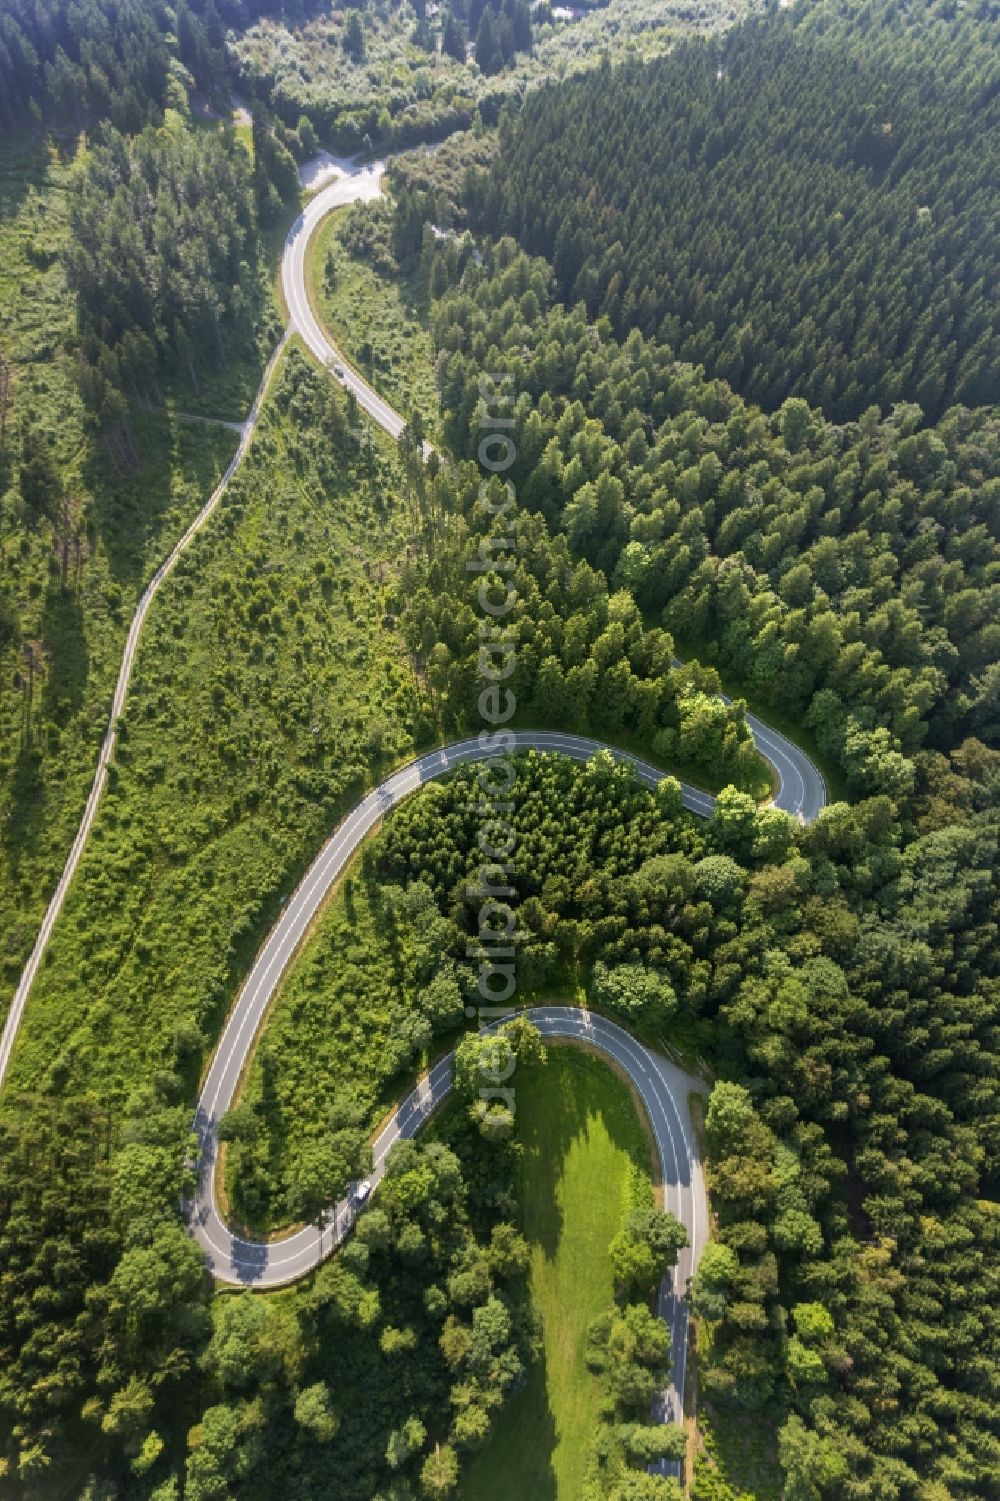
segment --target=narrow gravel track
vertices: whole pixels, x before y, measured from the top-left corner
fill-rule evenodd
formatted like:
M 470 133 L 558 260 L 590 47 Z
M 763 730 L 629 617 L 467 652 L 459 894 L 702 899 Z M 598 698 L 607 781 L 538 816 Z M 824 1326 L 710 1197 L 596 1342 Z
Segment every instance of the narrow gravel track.
M 286 332 L 268 363 L 246 422 L 238 429 L 241 435 L 237 449 L 219 484 L 149 582 L 141 596 L 129 630 L 113 698 L 109 721 L 101 747 L 96 772 L 74 841 L 15 992 L 0 1039 L 0 1085 L 6 1075 L 26 1003 L 54 927 L 83 854 L 104 791 L 117 740 L 117 723 L 124 709 L 142 629 L 153 601 L 179 560 L 214 513 L 249 451 L 270 380 L 290 336 Z

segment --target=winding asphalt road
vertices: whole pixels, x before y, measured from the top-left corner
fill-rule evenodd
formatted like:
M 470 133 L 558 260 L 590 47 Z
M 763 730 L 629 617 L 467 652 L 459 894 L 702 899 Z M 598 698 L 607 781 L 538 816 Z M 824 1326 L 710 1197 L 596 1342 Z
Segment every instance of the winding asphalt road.
M 387 812 L 424 783 L 483 755 L 476 739 L 437 749 L 402 768 L 364 798 L 324 845 L 269 936 L 230 1015 L 203 1085 L 195 1123 L 201 1146 L 199 1187 L 188 1210 L 191 1227 L 218 1281 L 267 1289 L 295 1280 L 316 1265 L 342 1241 L 354 1222 L 355 1206 L 345 1199 L 331 1211 L 329 1222 L 264 1245 L 236 1237 L 227 1229 L 216 1200 L 217 1122 L 231 1105 L 269 1004 L 329 890 L 366 837 Z M 317 224 L 334 207 L 379 196 L 383 163 L 375 163 L 332 181 L 315 196 L 289 232 L 282 265 L 282 282 L 290 323 L 268 365 L 233 458 L 217 488 L 145 588 L 131 624 L 96 773 L 79 829 L 14 997 L 0 1041 L 0 1083 L 6 1073 L 29 993 L 89 836 L 111 764 L 142 627 L 157 592 L 218 505 L 249 451 L 270 379 L 292 333 L 298 333 L 309 349 L 356 396 L 360 407 L 395 438 L 405 420 L 354 371 L 326 335 L 312 311 L 306 287 L 306 250 Z M 659 1153 L 666 1207 L 687 1227 L 689 1245 L 660 1291 L 659 1309 L 673 1332 L 674 1372 L 658 1406 L 663 1421 L 681 1421 L 687 1345 L 686 1285 L 708 1236 L 708 1210 L 700 1161 L 690 1119 L 688 1096 L 700 1083 L 605 1019 L 574 1007 L 547 1007 L 530 1013 L 545 1036 L 587 1042 L 629 1074 L 648 1114 Z M 753 716 L 747 716 L 756 743 L 776 771 L 775 805 L 807 822 L 816 816 L 826 801 L 822 777 L 802 751 Z M 414 1135 L 451 1088 L 451 1056 L 440 1061 L 397 1108 L 374 1142 L 373 1182 L 380 1179 L 393 1142 Z M 585 761 L 603 747 L 630 764 L 639 781 L 655 787 L 663 773 L 640 759 L 580 736 L 524 731 L 516 734 L 516 750 L 561 753 Z M 697 788 L 682 784 L 682 803 L 695 814 L 709 816 L 716 800 Z
M 308 245 L 319 223 L 334 209 L 354 202 L 371 201 L 381 195 L 381 180 L 386 163 L 379 161 L 336 179 L 325 186 L 312 198 L 293 226 L 286 242 L 282 265 L 282 288 L 292 328 L 299 334 L 314 357 L 325 366 L 338 368 L 342 373 L 336 377 L 345 388 L 353 393 L 362 409 L 394 438 L 398 438 L 405 425 L 403 417 L 353 370 L 342 353 L 331 343 L 313 311 L 307 288 L 306 265 Z
M 659 1291 L 658 1310 L 671 1330 L 673 1365 L 670 1379 L 657 1401 L 656 1412 L 663 1422 L 682 1422 L 688 1327 L 685 1290 L 709 1235 L 708 1209 L 702 1166 L 688 1106 L 690 1092 L 704 1091 L 704 1083 L 640 1043 L 616 1023 L 579 1007 L 548 1006 L 525 1011 L 547 1040 L 582 1043 L 605 1056 L 629 1077 L 646 1110 L 655 1140 L 665 1208 L 687 1228 L 689 1243 Z M 213 1274 L 223 1283 L 259 1288 L 276 1288 L 303 1276 L 340 1245 L 354 1225 L 358 1209 L 352 1197 L 345 1197 L 331 1210 L 322 1230 L 315 1224 L 267 1245 L 235 1237 L 227 1228 L 215 1203 L 215 1138 L 207 1095 L 216 1088 L 210 1078 L 200 1104 L 196 1125 L 203 1143 L 203 1165 L 198 1198 L 189 1208 L 189 1221 Z M 413 1138 L 452 1090 L 452 1053 L 437 1063 L 400 1104 L 373 1142 L 373 1186 L 383 1178 L 388 1154 L 397 1140 Z M 238 1028 L 232 1058 L 245 1057 Z
M 203 1084 L 194 1123 L 201 1147 L 198 1192 L 188 1208 L 189 1222 L 215 1278 L 224 1283 L 265 1288 L 279 1286 L 306 1274 L 337 1247 L 353 1225 L 356 1207 L 348 1197 L 335 1206 L 322 1229 L 314 1225 L 267 1244 L 236 1236 L 228 1229 L 217 1199 L 218 1122 L 234 1102 L 257 1035 L 283 978 L 329 893 L 364 841 L 388 812 L 428 782 L 447 774 L 463 763 L 485 758 L 477 737 L 431 751 L 398 770 L 362 799 L 326 842 L 272 929 L 232 1010 Z M 707 1237 L 707 1201 L 688 1105 L 688 1093 L 703 1086 L 612 1023 L 574 1008 L 549 1007 L 532 1013 L 545 1035 L 574 1038 L 592 1043 L 631 1075 L 649 1115 L 661 1160 L 666 1205 L 687 1228 L 689 1245 L 660 1291 L 660 1311 L 673 1330 L 676 1373 L 660 1402 L 663 1421 L 680 1421 L 687 1342 L 686 1286 Z M 414 1135 L 451 1088 L 451 1055 L 439 1062 L 402 1103 L 375 1139 L 373 1183 L 381 1178 L 388 1151 L 396 1140 Z M 513 751 L 561 754 L 585 762 L 603 748 L 628 765 L 639 782 L 655 788 L 664 773 L 639 758 L 584 737 L 554 732 L 513 731 Z M 715 799 L 701 790 L 682 784 L 682 802 L 695 814 L 710 816 Z
M 462 763 L 485 758 L 478 739 L 472 738 L 432 751 L 398 770 L 360 801 L 323 846 L 271 931 L 231 1012 L 202 1087 L 194 1123 L 201 1147 L 199 1187 L 190 1212 L 192 1227 L 208 1258 L 214 1275 L 222 1281 L 270 1286 L 292 1280 L 316 1264 L 336 1243 L 313 1227 L 288 1239 L 263 1245 L 246 1241 L 229 1233 L 216 1199 L 217 1123 L 235 1101 L 243 1071 L 274 995 L 330 891 L 368 836 L 389 811 L 426 783 L 451 772 Z M 587 738 L 556 733 L 516 731 L 514 750 L 559 753 L 584 762 L 604 746 Z M 638 779 L 653 787 L 663 778 L 659 770 L 623 752 L 611 752 L 631 765 Z M 704 815 L 711 811 L 712 798 L 696 789 L 683 788 L 689 807 Z M 398 1114 L 378 1139 L 385 1151 L 401 1133 Z M 436 1075 L 450 1076 L 450 1063 L 445 1059 L 424 1087 L 434 1090 Z M 350 1213 L 345 1204 L 337 1209 L 337 1223 Z
M 28 997 L 89 836 L 106 783 L 117 740 L 117 723 L 124 709 L 141 632 L 156 593 L 214 512 L 249 451 L 271 377 L 292 333 L 298 333 L 316 359 L 329 368 L 341 366 L 340 382 L 354 393 L 360 406 L 393 437 L 398 437 L 405 420 L 354 371 L 329 339 L 312 310 L 306 286 L 306 250 L 317 225 L 333 208 L 357 201 L 369 201 L 379 196 L 385 163 L 376 162 L 333 179 L 315 195 L 290 229 L 283 254 L 281 281 L 290 321 L 267 367 L 232 460 L 218 486 L 151 579 L 139 601 L 129 631 L 96 771 L 77 833 L 13 997 L 0 1038 L 0 1086 L 6 1076 Z M 808 822 L 816 817 L 826 801 L 821 774 L 799 748 L 755 717 L 747 715 L 756 743 L 777 772 L 776 805 Z M 694 812 L 710 811 L 713 799 L 690 788 L 684 798 Z

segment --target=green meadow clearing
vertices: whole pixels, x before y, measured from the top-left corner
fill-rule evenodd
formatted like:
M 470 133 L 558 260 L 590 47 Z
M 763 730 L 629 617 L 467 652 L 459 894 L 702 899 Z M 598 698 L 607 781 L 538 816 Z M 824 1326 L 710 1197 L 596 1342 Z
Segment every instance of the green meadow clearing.
M 609 1245 L 636 1198 L 649 1191 L 650 1149 L 627 1086 L 604 1062 L 573 1046 L 550 1046 L 547 1065 L 518 1075 L 517 1111 L 524 1152 L 519 1188 L 523 1230 L 531 1246 L 531 1290 L 543 1324 L 543 1354 L 531 1369 L 525 1387 L 504 1407 L 483 1451 L 471 1462 L 461 1481 L 460 1501 L 578 1501 L 602 1404 L 601 1379 L 586 1368 L 585 1349 L 589 1324 L 614 1300 Z

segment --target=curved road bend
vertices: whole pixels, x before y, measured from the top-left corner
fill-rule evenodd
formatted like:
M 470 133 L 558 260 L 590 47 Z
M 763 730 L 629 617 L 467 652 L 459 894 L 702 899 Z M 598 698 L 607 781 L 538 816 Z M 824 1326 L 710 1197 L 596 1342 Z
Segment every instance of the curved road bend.
M 123 710 L 131 678 L 139 637 L 153 599 L 181 556 L 212 514 L 249 450 L 269 380 L 292 332 L 298 332 L 314 356 L 326 366 L 343 361 L 341 383 L 355 394 L 361 407 L 394 438 L 400 436 L 405 420 L 349 366 L 318 323 L 308 298 L 305 270 L 307 245 L 321 219 L 334 208 L 356 201 L 370 201 L 380 195 L 384 162 L 377 162 L 336 178 L 317 193 L 289 231 L 282 260 L 282 285 L 289 313 L 289 324 L 268 365 L 232 461 L 218 487 L 151 580 L 139 602 L 128 635 L 109 720 L 82 820 L 8 1011 L 0 1042 L 0 1085 L 6 1075 L 26 1003 L 50 937 L 85 848 L 105 785 L 116 742 L 116 723 Z M 806 821 L 813 819 L 825 804 L 825 790 L 821 775 L 806 755 L 778 732 L 748 714 L 748 722 L 759 748 L 776 770 L 779 785 L 774 804 Z M 686 805 L 696 812 L 709 812 L 714 800 L 690 788 L 685 795 Z
M 320 222 L 334 209 L 356 201 L 371 201 L 381 196 L 381 180 L 386 163 L 378 161 L 331 181 L 314 196 L 293 226 L 287 239 L 282 265 L 282 288 L 289 314 L 289 327 L 298 333 L 315 358 L 327 368 L 338 366 L 340 384 L 354 394 L 360 406 L 392 437 L 397 439 L 405 425 L 404 418 L 359 375 L 332 341 L 313 310 L 307 285 L 306 266 L 308 244 Z M 746 717 L 757 746 L 776 774 L 777 788 L 773 800 L 774 805 L 807 823 L 816 818 L 826 803 L 826 792 L 821 774 L 806 754 L 779 732 L 771 728 L 753 714 Z M 686 803 L 695 812 L 709 811 L 715 801 L 690 789 L 688 797 L 701 799 L 698 807 L 692 800 Z M 425 456 L 431 449 L 425 443 Z
M 656 1400 L 656 1413 L 662 1422 L 682 1422 L 688 1334 L 687 1284 L 709 1235 L 708 1207 L 701 1162 L 690 1121 L 688 1095 L 704 1084 L 643 1045 L 615 1023 L 580 1008 L 549 1006 L 526 1011 L 547 1040 L 565 1039 L 585 1043 L 605 1056 L 629 1077 L 645 1108 L 655 1140 L 666 1209 L 686 1227 L 689 1243 L 659 1289 L 658 1312 L 671 1331 L 672 1367 L 669 1382 Z M 214 1188 L 214 1139 L 199 1109 L 199 1128 L 207 1145 L 198 1197 L 189 1212 L 193 1233 L 204 1250 L 210 1270 L 223 1283 L 258 1288 L 279 1287 L 307 1273 L 341 1244 L 356 1221 L 357 1208 L 349 1196 L 334 1207 L 322 1230 L 315 1224 L 267 1245 L 238 1238 L 227 1229 L 216 1204 Z M 452 1090 L 452 1053 L 437 1063 L 402 1102 L 374 1141 L 371 1181 L 376 1185 L 384 1175 L 388 1153 L 397 1140 L 412 1138 Z
M 300 1275 L 326 1253 L 314 1235 L 310 1243 L 313 1261 L 287 1263 L 288 1243 L 255 1245 L 232 1236 L 225 1228 L 215 1198 L 215 1162 L 217 1151 L 216 1125 L 237 1097 L 240 1079 L 269 1005 L 328 893 L 382 817 L 424 784 L 446 774 L 464 762 L 484 759 L 478 739 L 472 738 L 432 751 L 395 772 L 359 802 L 328 839 L 289 900 L 261 950 L 229 1016 L 206 1075 L 198 1102 L 195 1124 L 201 1147 L 199 1188 L 192 1210 L 192 1224 L 213 1263 L 214 1275 L 236 1281 L 266 1279 L 277 1258 L 282 1262 L 277 1281 Z M 558 752 L 584 762 L 603 746 L 584 737 L 545 732 L 519 731 L 514 734 L 516 751 Z M 662 772 L 622 752 L 611 752 L 631 765 L 637 778 L 653 787 L 662 779 Z M 695 788 L 681 789 L 688 807 L 704 816 L 710 813 L 713 800 Z M 207 1226 L 212 1234 L 201 1240 Z
M 782 734 L 768 726 L 756 715 L 746 712 L 746 721 L 751 731 L 756 748 L 775 770 L 778 780 L 778 787 L 772 800 L 773 805 L 806 823 L 814 821 L 827 804 L 827 792 L 822 774 L 809 757 Z
M 421 786 L 466 762 L 484 758 L 477 737 L 431 751 L 394 773 L 358 803 L 325 844 L 287 904 L 260 953 L 228 1019 L 201 1091 L 194 1125 L 201 1146 L 199 1182 L 195 1200 L 188 1207 L 189 1222 L 215 1277 L 225 1283 L 263 1288 L 279 1286 L 307 1273 L 340 1244 L 354 1222 L 355 1208 L 349 1197 L 338 1203 L 323 1230 L 313 1225 L 277 1241 L 262 1244 L 234 1235 L 227 1227 L 216 1198 L 217 1124 L 237 1097 L 239 1082 L 272 999 L 331 888 L 380 819 Z M 683 1294 L 708 1236 L 708 1211 L 703 1178 L 688 1107 L 688 1094 L 699 1082 L 643 1046 L 616 1024 L 573 1008 L 550 1007 L 531 1012 L 545 1035 L 589 1041 L 629 1072 L 649 1114 L 660 1157 L 666 1205 L 687 1229 L 689 1245 L 659 1292 L 659 1312 L 672 1329 L 674 1374 L 657 1407 L 663 1421 L 681 1421 L 687 1346 L 687 1312 Z M 412 1136 L 451 1089 L 451 1056 L 440 1061 L 406 1098 L 375 1139 L 373 1181 L 381 1179 L 388 1150 L 398 1138 Z M 630 766 L 638 781 L 655 788 L 664 774 L 638 758 L 588 738 L 552 732 L 519 731 L 514 733 L 515 751 L 558 752 L 583 762 L 602 748 Z M 701 817 L 710 815 L 715 799 L 698 789 L 682 784 L 682 802 Z
M 747 712 L 745 717 L 757 749 L 772 768 L 776 781 L 776 788 L 769 806 L 774 806 L 805 823 L 814 821 L 827 803 L 827 790 L 822 774 L 805 752 L 780 732 L 772 728 L 754 714 Z M 724 703 L 731 704 L 734 700 L 724 692 L 719 694 Z M 674 656 L 673 665 L 677 668 L 684 666 L 682 660 Z
M 289 315 L 289 327 L 298 333 L 314 357 L 325 366 L 338 363 L 343 373 L 337 377 L 342 385 L 353 393 L 361 407 L 393 438 L 398 438 L 405 425 L 403 417 L 360 376 L 328 338 L 312 309 L 307 287 L 306 262 L 308 245 L 319 223 L 334 209 L 354 202 L 371 201 L 382 195 L 380 181 L 386 163 L 379 161 L 337 178 L 319 191 L 293 225 L 287 239 L 282 262 L 282 288 Z

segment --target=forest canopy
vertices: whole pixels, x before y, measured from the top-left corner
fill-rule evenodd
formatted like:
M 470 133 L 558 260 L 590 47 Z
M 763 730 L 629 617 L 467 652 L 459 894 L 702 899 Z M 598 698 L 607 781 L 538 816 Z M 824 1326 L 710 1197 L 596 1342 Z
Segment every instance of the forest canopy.
M 78 180 L 71 212 L 72 235 L 66 254 L 68 280 L 77 297 L 80 344 L 84 362 L 84 395 L 93 410 L 105 409 L 120 387 L 147 395 L 162 364 L 180 360 L 197 390 L 197 363 L 203 359 L 217 365 L 223 354 L 225 333 L 245 332 L 257 307 L 257 250 L 252 173 L 247 153 L 231 132 L 202 136 L 183 130 L 166 133 L 148 129 L 131 141 L 108 126 L 90 152 Z
M 433 315 L 446 434 L 455 452 L 472 455 L 477 439 L 479 369 L 508 368 L 524 546 L 518 564 L 522 611 L 535 613 L 528 571 L 537 571 L 564 626 L 543 618 L 519 654 L 518 693 L 566 697 L 577 717 L 588 710 L 587 675 L 617 663 L 618 692 L 599 691 L 606 724 L 623 694 L 622 725 L 684 729 L 679 711 L 643 704 L 633 677 L 649 672 L 632 644 L 628 601 L 670 633 L 669 648 L 649 629 L 642 640 L 668 664 L 674 642 L 729 671 L 763 703 L 807 722 L 855 791 L 904 792 L 913 782 L 906 760 L 928 745 L 948 750 L 970 732 L 994 743 L 1000 729 L 997 502 L 1000 497 L 996 413 L 955 408 L 937 427 L 922 427 L 920 409 L 900 403 L 886 421 L 872 408 L 856 423 L 835 427 L 799 398 L 790 398 L 770 417 L 755 410 L 719 382 L 675 361 L 669 348 L 634 331 L 620 344 L 605 321 L 590 325 L 582 304 L 567 311 L 554 300 L 551 269 L 505 240 L 488 249 L 480 266 L 461 242 L 429 245 L 428 277 L 441 290 Z M 414 590 L 410 610 L 427 609 L 438 635 L 425 630 L 425 651 L 442 642 L 434 663 L 453 704 L 467 692 L 456 679 L 473 671 L 475 623 L 471 594 L 459 610 L 441 597 L 432 605 Z M 577 604 L 550 552 L 596 569 Z M 473 531 L 486 524 L 471 478 L 456 480 Z M 619 591 L 611 620 L 601 614 L 602 577 Z M 586 661 L 574 654 L 581 607 L 587 619 Z M 543 539 L 525 512 L 538 512 L 551 536 Z M 652 670 L 676 697 L 678 675 Z M 545 670 L 548 681 L 536 690 L 534 673 Z
M 391 454 L 346 391 L 292 350 L 267 402 L 248 466 L 150 614 L 89 859 L 39 976 L 0 1126 L 0 1488 L 20 1501 L 327 1501 L 400 1501 L 449 1495 L 539 1349 L 516 1191 L 518 1116 L 474 1097 L 484 1046 L 545 1071 L 540 1039 L 522 1019 L 499 1041 L 463 1031 L 475 988 L 482 850 L 471 768 L 422 790 L 385 821 L 345 880 L 322 949 L 303 956 L 273 1014 L 241 1099 L 223 1120 L 229 1210 L 249 1233 L 311 1219 L 369 1167 L 368 1130 L 437 1050 L 457 1045 L 454 1104 L 419 1141 L 399 1144 L 354 1236 L 295 1290 L 215 1299 L 176 1206 L 194 1188 L 191 1101 L 233 993 L 312 850 L 363 791 L 419 748 L 470 731 L 481 691 L 479 585 L 509 581 L 519 721 L 600 735 L 722 790 L 710 818 L 685 814 L 674 776 L 646 788 L 612 758 L 521 757 L 511 799 L 521 996 L 581 993 L 624 1024 L 707 1065 L 706 1159 L 715 1231 L 692 1284 L 700 1400 L 744 1430 L 773 1435 L 787 1501 L 983 1501 L 1000 1474 L 998 1296 L 1000 625 L 1000 457 L 994 300 L 997 71 L 986 10 L 828 3 L 755 21 L 727 38 L 530 95 L 491 166 L 489 147 L 446 153 L 397 178 L 397 202 L 357 211 L 343 237 L 426 309 L 440 399 L 433 463 L 422 464 L 420 412 Z M 26 117 L 90 134 L 71 186 L 69 273 L 83 393 L 104 420 L 158 397 L 157 380 L 222 367 L 240 330 L 262 330 L 258 226 L 279 221 L 316 126 L 253 118 L 252 163 L 229 126 L 187 127 L 170 107 L 178 89 L 213 90 L 225 66 L 225 27 L 246 25 L 256 5 L 116 0 L 0 0 L 0 131 Z M 680 1228 L 646 1206 L 615 1239 L 616 1302 L 591 1330 L 586 1358 L 607 1393 L 596 1445 L 628 1455 L 630 1473 L 580 1501 L 667 1498 L 675 1485 L 640 1468 L 667 1451 L 645 1421 L 671 1355 L 648 1301 Z M 810 735 L 830 781 L 829 805 L 808 825 L 764 804 L 746 702 Z M 499 522 L 477 459 L 484 370 L 508 370 L 517 510 Z M 18 432 L 18 525 L 26 536 L 57 525 L 61 470 L 44 430 Z M 692 1497 L 732 1501 L 700 1454 Z M 475 30 L 501 28 L 524 8 L 490 1 Z M 476 236 L 443 234 L 451 191 Z M 374 27 L 347 19 L 359 75 Z M 67 595 L 66 545 L 48 570 L 52 596 Z M 495 549 L 504 571 L 468 572 Z
M 935 419 L 951 401 L 973 406 L 992 400 L 1000 384 L 1000 330 L 995 193 L 1000 96 L 1000 55 L 988 6 L 960 11 L 925 0 L 908 7 L 842 2 L 767 13 L 720 38 L 685 42 L 650 66 L 631 65 L 532 92 L 507 132 L 500 158 L 471 194 L 478 223 L 492 233 L 509 232 L 552 261 L 564 299 L 584 302 L 591 318 L 606 313 L 619 335 L 633 328 L 658 338 L 771 411 L 798 394 L 839 422 L 905 398 Z
M 226 28 L 244 28 L 272 9 L 295 17 L 314 8 L 311 0 L 174 0 L 31 0 L 0 0 L 0 138 L 22 132 L 28 120 L 64 135 L 90 129 L 105 120 L 129 135 L 162 120 L 165 108 L 193 86 L 212 96 L 224 92 L 230 71 Z

